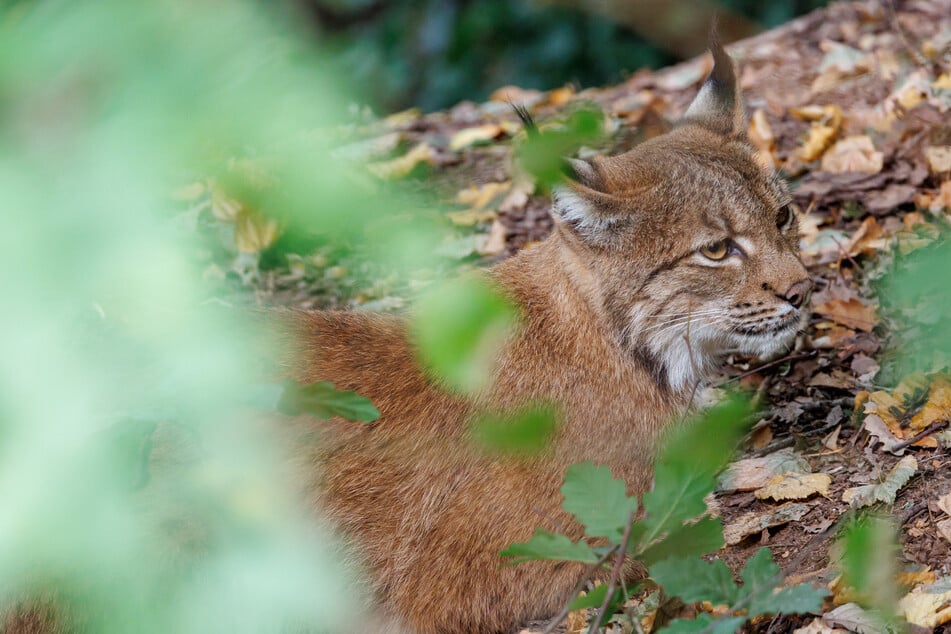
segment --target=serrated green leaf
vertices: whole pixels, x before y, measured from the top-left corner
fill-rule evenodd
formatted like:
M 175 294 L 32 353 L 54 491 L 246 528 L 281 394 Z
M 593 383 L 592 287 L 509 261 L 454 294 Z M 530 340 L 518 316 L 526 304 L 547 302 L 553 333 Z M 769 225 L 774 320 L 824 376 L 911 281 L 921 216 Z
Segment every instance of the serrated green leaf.
M 896 584 L 892 583 L 897 571 L 896 554 L 901 551 L 897 543 L 897 532 L 892 521 L 888 518 L 874 515 L 866 515 L 849 522 L 839 542 L 841 549 L 841 556 L 839 562 L 845 585 L 853 590 L 859 603 L 866 607 L 877 609 L 886 614 L 894 614 L 898 598 Z
M 319 382 L 303 385 L 293 382 L 286 382 L 284 386 L 284 390 L 277 405 L 278 412 L 291 416 L 307 413 L 323 420 L 338 416 L 354 421 L 371 422 L 379 418 L 380 413 L 370 400 L 351 391 L 337 390 L 332 382 Z
M 484 416 L 473 422 L 472 431 L 475 441 L 488 451 L 505 454 L 528 455 L 536 453 L 544 448 L 555 429 L 555 419 L 553 410 L 549 407 L 537 406 L 528 408 L 505 417 Z
M 641 522 L 645 528 L 640 543 L 644 548 L 664 533 L 678 529 L 684 521 L 695 517 L 705 510 L 704 497 L 714 490 L 716 475 L 728 461 L 738 441 L 748 424 L 749 404 L 738 397 L 734 397 L 713 408 L 700 419 L 684 425 L 672 435 L 663 448 L 657 462 L 654 488 L 643 496 L 643 504 L 646 515 Z
M 466 392 L 476 391 L 485 384 L 497 351 L 506 339 L 515 322 L 515 308 L 484 280 L 469 278 L 438 285 L 431 289 L 420 299 L 412 325 L 413 338 L 422 362 L 428 371 L 453 388 Z
M 723 547 L 724 543 L 722 525 L 719 519 L 709 517 L 705 517 L 695 523 L 684 525 L 672 531 L 663 539 L 639 553 L 632 552 L 638 560 L 648 566 L 654 563 L 674 556 L 681 557 L 698 556 L 714 552 Z
M 637 508 L 637 499 L 626 495 L 626 483 L 613 477 L 608 466 L 595 466 L 591 461 L 579 464 L 571 465 L 567 470 L 561 491 L 564 497 L 563 509 L 574 515 L 585 527 L 587 535 L 607 538 L 614 543 L 620 543 L 628 521 Z
M 558 560 L 577 561 L 587 563 L 596 563 L 600 557 L 584 542 L 572 542 L 567 536 L 559 534 L 553 534 L 539 528 L 528 542 L 512 544 L 500 553 L 502 557 L 513 558 L 506 564 L 513 565 L 534 560 Z
M 779 566 L 775 562 L 768 548 L 763 547 L 759 549 L 747 563 L 741 573 L 744 584 L 740 591 L 740 597 L 749 597 L 748 610 L 751 615 L 782 613 L 815 612 L 821 609 L 825 591 L 818 590 L 807 584 L 802 584 L 775 592 L 776 587 L 782 582 Z
M 696 556 L 689 558 L 672 558 L 657 563 L 649 568 L 650 576 L 669 594 L 678 596 L 686 602 L 709 601 L 716 605 L 724 604 L 731 605 L 735 602 L 738 595 L 738 589 L 732 578 L 732 574 L 723 561 L 716 559 L 707 563 Z
M 729 617 L 716 619 L 708 614 L 701 614 L 695 619 L 674 619 L 660 631 L 660 634 L 695 634 L 702 632 L 709 634 L 734 634 L 745 621 L 746 617 Z
M 825 597 L 830 593 L 826 589 L 814 587 L 806 583 L 782 589 L 776 593 L 771 595 L 769 602 L 760 603 L 761 613 L 775 613 L 782 612 L 787 614 L 808 613 L 820 613 Z

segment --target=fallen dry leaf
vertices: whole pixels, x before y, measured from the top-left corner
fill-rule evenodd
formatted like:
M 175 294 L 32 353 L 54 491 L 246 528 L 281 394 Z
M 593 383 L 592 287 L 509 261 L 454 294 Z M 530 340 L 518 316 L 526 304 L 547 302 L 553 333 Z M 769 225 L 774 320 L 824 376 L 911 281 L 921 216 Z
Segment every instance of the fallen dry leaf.
M 737 544 L 750 535 L 756 534 L 766 529 L 785 524 L 791 521 L 798 521 L 814 508 L 815 503 L 809 503 L 789 502 L 773 510 L 763 513 L 753 511 L 743 515 L 724 527 L 723 532 L 724 540 L 727 545 Z
M 808 106 L 790 109 L 790 113 L 795 117 L 803 120 L 812 122 L 805 142 L 797 153 L 799 159 L 807 163 L 818 159 L 832 143 L 839 131 L 842 121 L 842 112 L 839 106 L 832 104 L 824 106 Z
M 535 192 L 536 186 L 535 182 L 531 179 L 522 177 L 515 180 L 509 192 L 499 205 L 497 210 L 501 213 L 506 214 L 524 208 L 528 201 L 531 194 Z
M 936 528 L 938 529 L 938 533 L 947 541 L 951 542 L 951 518 L 947 519 L 936 521 Z
M 832 480 L 831 476 L 821 473 L 810 474 L 792 473 L 787 473 L 775 476 L 763 487 L 754 492 L 755 497 L 762 499 L 772 498 L 776 501 L 805 499 L 817 493 L 827 497 Z
M 867 414 L 877 416 L 895 438 L 907 440 L 932 424 L 951 418 L 951 377 L 946 374 L 938 374 L 930 377 L 921 372 L 907 375 L 892 392 L 881 390 L 869 393 L 863 407 Z M 927 436 L 915 442 L 913 446 L 933 448 L 937 446 L 937 440 L 932 436 Z M 917 402 L 918 408 L 911 413 L 907 410 Z M 873 421 L 872 425 L 877 427 L 877 421 Z
M 837 127 L 819 124 L 814 124 L 810 127 L 806 141 L 800 149 L 798 155 L 801 160 L 807 163 L 816 160 L 822 156 L 826 149 L 830 147 L 838 131 Z
M 500 254 L 505 250 L 506 244 L 507 231 L 504 225 L 496 219 L 491 226 L 487 237 L 484 243 L 478 250 L 479 254 L 485 256 L 495 256 Z
M 843 370 L 835 369 L 828 373 L 818 373 L 812 377 L 808 383 L 809 386 L 817 386 L 848 390 L 854 387 L 855 383 L 855 378 Z
M 888 504 L 894 504 L 898 492 L 918 470 L 917 459 L 910 455 L 902 458 L 889 473 L 881 484 L 872 484 L 849 488 L 843 493 L 842 500 L 857 508 L 868 506 L 877 502 L 882 502 Z
M 937 194 L 929 201 L 928 210 L 936 213 L 945 210 L 951 210 L 951 180 L 947 180 L 942 183 Z
M 449 150 L 456 151 L 477 143 L 491 141 L 503 135 L 506 131 L 501 124 L 493 123 L 462 129 L 456 132 L 450 137 L 449 144 Z
M 879 442 L 882 444 L 884 450 L 897 455 L 904 455 L 904 449 L 896 449 L 896 447 L 903 444 L 903 440 L 892 433 L 888 425 L 877 414 L 869 414 L 865 416 L 863 424 L 864 429 Z
M 829 286 L 813 296 L 813 311 L 835 322 L 848 327 L 870 333 L 878 322 L 877 312 L 874 306 L 866 303 L 859 296 L 856 290 L 847 284 L 836 283 Z
M 925 148 L 925 156 L 929 166 L 930 171 L 935 174 L 951 172 L 951 146 L 931 146 Z
M 402 156 L 389 160 L 371 163 L 367 165 L 367 169 L 377 177 L 386 180 L 395 180 L 403 178 L 412 172 L 416 166 L 422 163 L 433 164 L 433 148 L 425 143 L 419 143 Z
M 421 111 L 417 108 L 413 107 L 399 112 L 394 113 L 384 118 L 383 121 L 384 125 L 388 128 L 400 128 L 416 122 L 421 115 Z
M 860 226 L 843 246 L 844 250 L 850 255 L 854 257 L 861 255 L 873 255 L 887 247 L 888 241 L 884 236 L 884 231 L 877 219 L 873 216 L 866 217 Z
M 947 515 L 951 517 L 951 491 L 938 498 L 935 502 L 936 507 Z
M 475 208 L 471 209 L 447 212 L 446 215 L 452 223 L 458 226 L 470 227 L 480 223 L 491 221 L 497 217 L 497 213 L 491 209 L 482 209 Z
M 776 167 L 780 164 L 776 156 L 776 141 L 763 109 L 760 108 L 755 110 L 751 118 L 748 131 L 748 137 L 750 141 L 757 150 L 756 159 L 759 164 L 768 169 Z
M 280 234 L 279 225 L 275 220 L 265 217 L 262 213 L 242 207 L 235 222 L 235 244 L 239 251 L 245 253 L 256 253 L 272 245 Z
M 840 629 L 831 627 L 822 621 L 822 619 L 817 617 L 806 626 L 793 630 L 792 634 L 847 634 L 847 630 Z
M 731 463 L 718 479 L 718 491 L 751 491 L 765 486 L 774 476 L 789 472 L 804 473 L 810 470 L 808 462 L 792 449 L 784 449 L 762 457 L 742 459 Z
M 473 209 L 485 209 L 500 199 L 509 191 L 512 186 L 511 180 L 501 182 L 492 182 L 479 185 L 472 185 L 458 192 L 454 201 L 460 204 L 466 205 Z
M 866 611 L 854 603 L 846 603 L 826 613 L 821 617 L 824 622 L 832 626 L 838 625 L 844 627 L 847 631 L 862 634 L 881 634 L 886 631 L 886 625 L 881 618 L 872 613 Z
M 898 614 L 902 616 L 910 623 L 926 628 L 933 628 L 951 621 L 951 579 L 945 578 L 933 584 L 918 586 L 901 599 L 898 604 Z
M 830 147 L 822 156 L 821 169 L 826 172 L 835 173 L 857 172 L 875 174 L 882 170 L 884 157 L 883 153 L 875 150 L 872 140 L 867 135 L 853 135 L 840 140 Z
M 773 438 L 773 434 L 770 426 L 768 424 L 755 428 L 750 435 L 750 447 L 755 450 L 762 449 L 769 445 Z

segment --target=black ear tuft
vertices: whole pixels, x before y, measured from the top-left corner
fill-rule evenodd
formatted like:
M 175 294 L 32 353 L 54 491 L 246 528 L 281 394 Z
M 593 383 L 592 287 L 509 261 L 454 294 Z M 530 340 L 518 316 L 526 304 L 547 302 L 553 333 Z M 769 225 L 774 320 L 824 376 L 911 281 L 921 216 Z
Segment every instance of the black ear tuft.
M 526 107 L 522 104 L 516 104 L 509 102 L 514 111 L 522 123 L 526 133 L 527 137 L 532 138 L 539 136 L 540 133 L 536 123 L 533 117 Z
M 746 119 L 733 59 L 728 55 L 721 44 L 714 24 L 710 31 L 709 46 L 714 62 L 713 69 L 685 114 L 685 119 L 694 121 L 723 134 L 730 135 L 740 135 L 745 133 Z

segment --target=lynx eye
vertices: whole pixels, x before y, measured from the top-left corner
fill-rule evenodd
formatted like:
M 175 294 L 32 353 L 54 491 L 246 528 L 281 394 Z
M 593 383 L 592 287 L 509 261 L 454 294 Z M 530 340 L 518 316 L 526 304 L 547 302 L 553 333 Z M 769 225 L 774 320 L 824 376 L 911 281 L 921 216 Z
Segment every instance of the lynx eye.
M 722 240 L 710 244 L 700 248 L 699 251 L 701 254 L 709 259 L 716 261 L 723 260 L 730 252 L 730 240 Z
M 776 223 L 777 228 L 784 229 L 790 225 L 794 216 L 793 211 L 790 205 L 785 205 L 777 212 Z

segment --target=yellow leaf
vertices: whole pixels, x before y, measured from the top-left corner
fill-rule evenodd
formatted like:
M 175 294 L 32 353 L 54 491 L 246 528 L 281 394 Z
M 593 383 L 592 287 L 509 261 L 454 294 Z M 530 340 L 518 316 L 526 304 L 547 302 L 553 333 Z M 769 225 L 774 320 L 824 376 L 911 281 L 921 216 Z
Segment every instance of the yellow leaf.
M 806 162 L 810 162 L 819 158 L 832 143 L 837 132 L 837 128 L 819 124 L 813 124 L 810 128 L 806 142 L 799 150 L 799 157 Z
M 419 143 L 404 155 L 391 160 L 372 163 L 367 166 L 369 171 L 376 176 L 385 180 L 396 180 L 406 176 L 420 163 L 433 163 L 433 150 L 427 143 Z
M 478 249 L 479 255 L 490 256 L 500 255 L 505 249 L 506 243 L 507 231 L 504 225 L 496 219 L 491 226 L 490 230 L 485 243 Z
M 279 226 L 277 222 L 264 216 L 257 212 L 243 209 L 238 215 L 235 226 L 235 243 L 239 251 L 246 253 L 255 253 L 269 247 L 279 236 Z
M 932 88 L 942 90 L 951 90 L 951 74 L 947 73 L 942 73 L 932 84 Z
M 883 153 L 876 151 L 871 139 L 865 135 L 853 135 L 845 138 L 837 142 L 822 155 L 821 170 L 833 173 L 855 172 L 875 174 L 881 171 L 883 166 Z
M 928 586 L 917 586 L 898 602 L 898 613 L 910 623 L 926 628 L 933 628 L 951 621 L 951 589 L 943 591 L 939 590 L 935 591 L 933 587 L 930 591 Z M 948 587 L 947 582 L 941 587 Z
M 773 498 L 778 501 L 796 499 L 804 499 L 817 493 L 827 497 L 832 480 L 831 476 L 821 473 L 812 474 L 792 473 L 787 473 L 775 476 L 769 480 L 765 486 L 755 491 L 754 495 L 759 499 Z
M 239 213 L 242 209 L 242 204 L 236 199 L 228 197 L 220 188 L 213 184 L 210 186 L 211 196 L 211 208 L 213 216 L 217 219 L 222 221 L 229 222 L 235 221 Z
M 487 222 L 495 219 L 497 215 L 495 211 L 491 209 L 481 209 L 473 208 L 464 210 L 448 212 L 446 214 L 450 221 L 457 226 L 470 227 L 483 222 Z
M 405 110 L 392 114 L 383 119 L 384 125 L 389 128 L 396 128 L 405 126 L 416 121 L 421 115 L 421 111 L 417 108 L 410 108 Z
M 511 181 L 506 181 L 502 182 L 493 182 L 475 186 L 470 186 L 460 191 L 457 195 L 455 199 L 457 203 L 465 205 L 475 209 L 484 209 L 488 207 L 499 197 L 509 191 L 511 187 Z
M 449 142 L 449 150 L 456 151 L 469 146 L 475 143 L 492 140 L 502 135 L 505 131 L 501 125 L 493 123 L 484 125 L 462 129 L 453 134 Z
M 547 101 L 548 105 L 555 106 L 562 105 L 571 99 L 574 95 L 574 89 L 570 86 L 565 86 L 550 91 L 548 94 L 548 99 Z
M 932 424 L 939 421 L 951 419 L 951 382 L 946 376 L 942 375 L 934 378 L 930 388 L 927 401 L 918 413 L 912 417 L 909 427 L 914 430 L 920 431 Z

